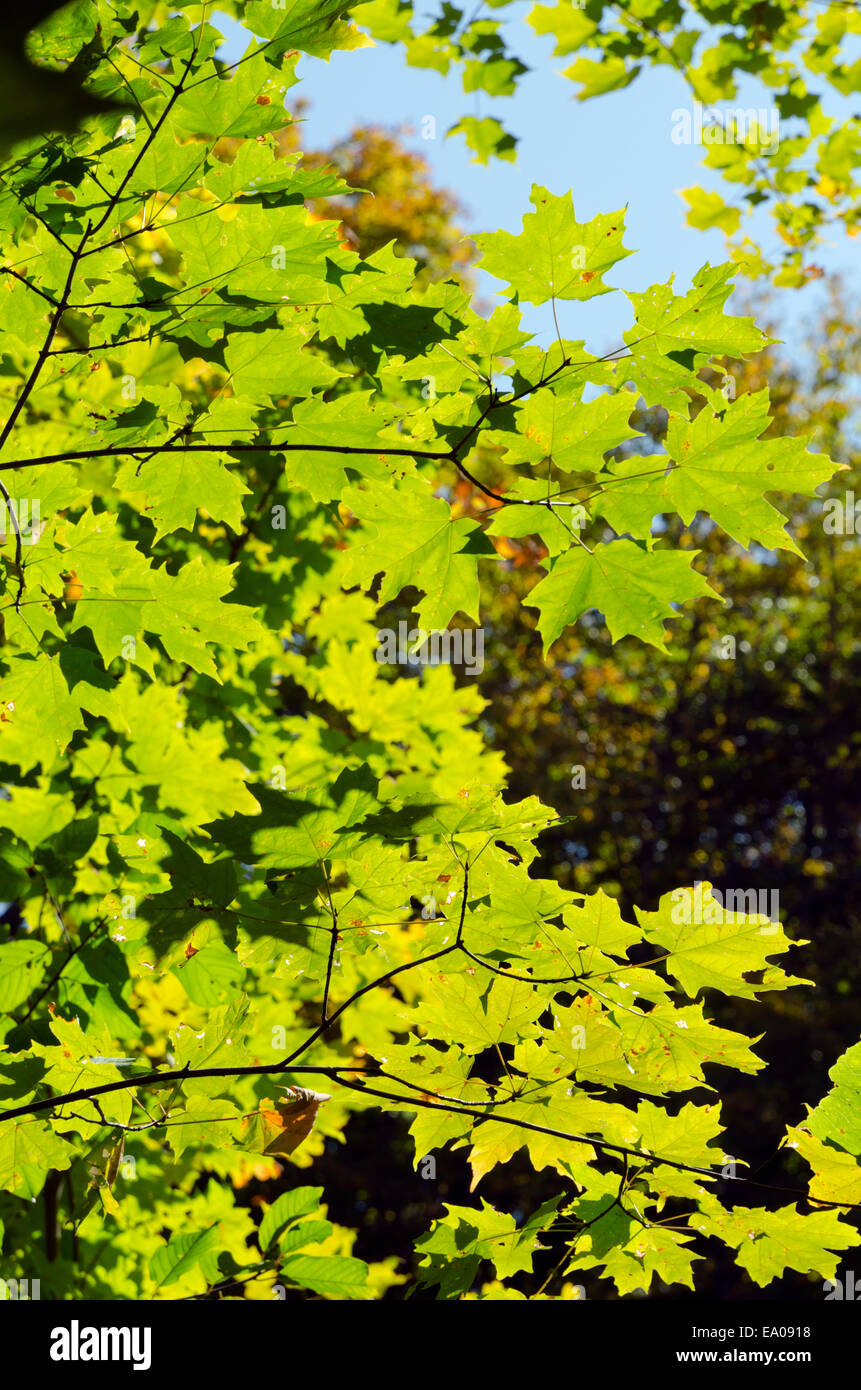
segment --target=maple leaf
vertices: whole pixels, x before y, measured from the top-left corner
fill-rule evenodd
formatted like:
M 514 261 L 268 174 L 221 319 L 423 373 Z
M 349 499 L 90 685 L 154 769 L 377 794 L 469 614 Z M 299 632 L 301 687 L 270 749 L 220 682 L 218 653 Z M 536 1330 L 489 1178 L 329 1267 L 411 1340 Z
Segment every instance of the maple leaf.
M 716 597 L 704 578 L 689 567 L 697 552 L 645 551 L 630 540 L 621 539 L 610 544 L 600 542 L 591 553 L 583 544 L 568 550 L 554 561 L 549 573 L 531 591 L 526 605 L 540 609 L 538 624 L 546 653 L 567 626 L 592 608 L 602 613 L 614 641 L 631 634 L 663 651 L 666 647 L 664 624 L 672 615 L 672 605 L 704 595 Z

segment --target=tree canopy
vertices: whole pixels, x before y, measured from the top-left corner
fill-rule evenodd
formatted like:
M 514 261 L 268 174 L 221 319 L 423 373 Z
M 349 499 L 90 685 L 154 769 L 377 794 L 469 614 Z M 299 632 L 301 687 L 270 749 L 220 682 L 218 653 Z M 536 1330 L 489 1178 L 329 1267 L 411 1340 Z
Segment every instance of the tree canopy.
M 500 304 L 483 316 L 462 273 L 442 277 L 389 243 L 358 252 L 341 231 L 354 186 L 284 137 L 297 61 L 361 42 L 357 22 L 422 62 L 463 62 L 465 85 L 516 80 L 486 20 L 465 21 L 454 6 L 423 40 L 406 36 L 410 6 L 303 0 L 223 6 L 248 28 L 248 51 L 227 64 L 209 7 L 99 1 L 52 9 L 27 41 L 21 103 L 2 128 L 9 147 L 0 176 L 4 306 L 0 489 L 5 507 L 0 708 L 0 898 L 14 905 L 0 949 L 4 1262 L 35 1265 L 55 1298 L 172 1298 L 223 1289 L 226 1296 L 372 1298 L 405 1281 L 442 1298 L 559 1298 L 599 1274 L 622 1296 L 662 1283 L 693 1287 L 706 1244 L 716 1240 L 760 1288 L 789 1271 L 828 1277 L 861 1237 L 847 1216 L 861 1198 L 860 1043 L 845 1052 L 806 1117 L 788 1116 L 785 1142 L 805 1160 L 796 1185 L 773 1192 L 724 1149 L 719 1095 L 723 1077 L 761 1073 L 758 1037 L 714 1021 L 720 1003 L 808 987 L 782 966 L 793 941 L 767 913 L 729 908 L 689 880 L 623 908 L 602 886 L 538 873 L 539 837 L 568 823 L 572 806 L 509 787 L 507 761 L 485 736 L 486 700 L 449 666 L 382 661 L 379 637 L 408 613 L 423 632 L 479 625 L 515 550 L 537 661 L 605 639 L 662 660 L 682 624 L 722 613 L 730 541 L 754 552 L 802 554 L 791 498 L 811 497 L 843 467 L 799 433 L 775 433 L 768 387 L 727 393 L 726 359 L 745 364 L 771 342 L 750 316 L 727 313 L 735 265 L 702 266 L 689 287 L 660 283 L 629 294 L 632 322 L 618 351 L 597 355 L 567 333 L 567 310 L 613 289 L 612 268 L 628 256 L 621 210 L 580 223 L 569 192 L 535 186 L 520 229 L 476 236 L 480 266 L 499 282 Z M 408 1119 L 416 1169 L 428 1177 L 445 1148 L 467 1152 L 475 1186 L 522 1150 L 552 1192 L 519 1217 L 477 1196 L 448 1208 L 418 1240 L 412 1269 L 354 1254 L 355 1230 L 331 1220 L 325 1187 L 292 1185 L 261 1211 L 236 1200 L 248 1180 L 312 1161 L 361 1114 Z M 617 86 L 672 47 L 690 64 L 691 38 L 644 0 L 627 10 L 536 7 L 566 52 L 584 45 L 579 22 L 605 51 L 602 82 Z M 805 15 L 783 3 L 768 6 L 771 54 L 757 44 L 762 80 L 776 79 Z M 754 57 L 724 37 L 699 66 L 717 96 Z M 546 351 L 522 328 L 521 305 L 552 304 L 559 335 Z M 536 1254 L 564 1230 L 566 1256 L 550 1280 L 534 1275 Z M 758 7 L 699 4 L 719 26 Z M 794 101 L 825 149 L 824 125 L 794 88 Z M 833 30 L 821 67 L 838 86 Z M 587 59 L 573 76 L 596 92 Z

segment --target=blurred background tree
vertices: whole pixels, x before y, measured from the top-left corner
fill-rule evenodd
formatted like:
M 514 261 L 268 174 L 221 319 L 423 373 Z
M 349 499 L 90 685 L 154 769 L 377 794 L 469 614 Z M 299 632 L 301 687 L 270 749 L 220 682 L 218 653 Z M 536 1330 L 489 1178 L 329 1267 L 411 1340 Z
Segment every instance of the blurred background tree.
M 436 280 L 452 275 L 469 280 L 468 268 L 475 249 L 458 224 L 466 209 L 450 191 L 433 186 L 428 163 L 404 142 L 412 133 L 407 127 L 390 130 L 372 125 L 356 127 L 327 151 L 302 151 L 301 166 L 310 170 L 332 166 L 355 192 L 328 199 L 316 199 L 309 205 L 317 217 L 340 220 L 342 238 L 367 257 L 394 240 L 398 250 L 418 261 L 419 280 Z M 294 107 L 295 122 L 284 133 L 284 150 L 298 150 L 301 137 L 301 116 L 307 104 L 301 101 Z

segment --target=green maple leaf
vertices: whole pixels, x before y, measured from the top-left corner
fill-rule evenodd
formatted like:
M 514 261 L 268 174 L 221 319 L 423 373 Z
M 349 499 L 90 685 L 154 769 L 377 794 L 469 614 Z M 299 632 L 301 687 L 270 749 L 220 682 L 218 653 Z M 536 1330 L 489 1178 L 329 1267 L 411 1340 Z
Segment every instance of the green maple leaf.
M 34 1200 L 43 1187 L 48 1171 L 66 1171 L 74 1161 L 76 1151 L 74 1145 L 57 1135 L 47 1121 L 26 1117 L 22 1120 L 7 1122 L 0 1130 L 0 1189 L 15 1193 L 18 1197 Z
M 613 1279 L 621 1296 L 639 1289 L 647 1293 L 655 1274 L 665 1283 L 680 1283 L 693 1289 L 692 1263 L 703 1256 L 687 1248 L 693 1236 L 664 1227 L 640 1225 L 610 1209 L 610 1199 L 603 1198 L 577 1203 L 577 1215 L 590 1224 L 588 1230 L 577 1243 L 575 1256 L 567 1267 L 568 1271 L 602 1267 L 605 1276 Z
M 398 337 L 396 326 L 399 316 L 408 325 L 416 324 L 416 330 L 409 333 L 403 346 L 411 352 L 423 345 L 424 333 L 419 338 L 420 326 L 424 326 L 431 338 L 442 336 L 442 331 L 432 329 L 434 316 L 432 311 L 425 317 L 409 294 L 416 264 L 411 258 L 395 255 L 393 245 L 389 244 L 361 262 L 355 262 L 350 268 L 352 272 L 330 277 L 320 295 L 325 299 L 316 316 L 316 323 L 321 340 L 331 336 L 341 348 L 351 339 L 378 335 L 381 347 L 392 332 Z
M 174 975 L 193 1004 L 205 1009 L 212 1009 L 220 1005 L 225 998 L 236 997 L 245 980 L 245 970 L 233 951 L 221 941 L 210 940 L 195 948 L 194 954 L 174 970 Z
M 472 1057 L 455 1048 L 442 1052 L 428 1045 L 418 1046 L 387 1044 L 385 1051 L 386 1068 L 403 1078 L 404 1093 L 403 1108 L 410 1111 L 410 1098 L 415 1102 L 416 1086 L 425 1091 L 454 1097 L 467 1105 L 475 1105 L 489 1099 L 488 1089 L 480 1080 L 468 1078 L 473 1062 Z M 466 1136 L 473 1123 L 473 1117 L 439 1109 L 417 1108 L 409 1130 L 415 1146 L 414 1167 L 418 1169 L 423 1158 L 442 1148 L 448 1141 Z
M 785 1146 L 798 1152 L 811 1167 L 812 1173 L 809 1183 L 810 1198 L 854 1206 L 861 1200 L 861 1165 L 853 1155 L 822 1141 L 811 1133 L 806 1125 L 787 1127 Z M 839 1131 L 835 1138 L 839 1141 Z
M 99 670 L 91 654 L 79 648 L 66 647 L 56 656 L 41 653 L 34 658 L 16 658 L 8 677 L 4 678 L 2 695 L 5 717 L 0 726 L 0 759 L 17 764 L 25 772 L 38 765 L 51 766 L 56 756 L 65 750 L 76 731 L 85 728 L 84 711 L 124 723 L 111 681 Z
M 524 479 L 519 482 L 518 494 L 532 501 L 521 504 L 514 502 L 498 508 L 486 529 L 487 535 L 515 538 L 533 535 L 538 536 L 552 557 L 571 547 L 572 532 L 570 526 L 563 518 L 570 514 L 567 508 L 553 505 L 548 499 L 552 492 L 547 483 L 537 479 Z
M 72 629 L 89 628 L 107 666 L 118 655 L 130 660 L 125 644 L 129 638 L 135 638 L 135 661 L 152 674 L 153 656 L 140 636 L 146 631 L 160 637 L 170 655 L 198 670 L 217 675 L 207 644 L 216 642 L 242 649 L 261 637 L 261 628 L 249 610 L 220 602 L 230 589 L 232 568 L 205 564 L 198 554 L 174 575 L 167 568 L 153 569 L 147 557 L 121 533 L 116 514 L 88 512 L 63 535 L 62 560 L 44 563 L 54 575 L 73 563 L 83 591 L 75 606 Z M 236 497 L 238 480 L 226 474 L 228 493 Z M 185 496 L 174 499 L 180 508 L 190 504 L 186 487 Z
M 829 1071 L 829 1076 L 835 1085 L 808 1116 L 807 1125 L 813 1135 L 823 1140 L 828 1140 L 856 1157 L 861 1156 L 861 1042 L 847 1050 Z
M 215 291 L 229 286 L 230 297 L 245 296 L 255 303 L 283 305 L 289 294 L 291 301 L 318 297 L 323 289 L 326 259 L 341 256 L 334 222 L 309 224 L 303 207 L 289 206 L 270 209 L 250 203 L 242 205 L 242 216 L 227 222 L 211 216 L 199 217 L 200 204 L 192 198 L 179 200 L 177 241 L 182 252 L 188 285 L 201 287 L 192 292 L 203 301 L 215 296 Z M 182 336 L 184 329 L 184 314 L 170 326 L 170 332 Z M 212 307 L 202 302 L 201 309 Z
M 122 1072 L 115 1066 L 94 1062 L 92 1058 L 111 1053 L 111 1033 L 103 1022 L 84 1031 L 76 1020 L 69 1021 L 55 1015 L 51 1020 L 50 1029 L 57 1041 L 47 1045 L 33 1043 L 33 1054 L 45 1059 L 45 1082 L 59 1093 L 77 1086 L 83 1088 L 122 1079 Z M 113 1099 L 111 1114 L 122 1123 L 127 1122 L 131 1107 L 131 1096 L 119 1091 Z M 80 1120 L 69 1128 L 76 1128 L 80 1125 L 89 1130 L 98 1130 L 98 1117 L 94 1115 L 95 1126 L 87 1119 Z
M 50 784 L 46 782 L 36 788 L 24 787 L 15 788 L 8 801 L 0 802 L 0 824 L 14 830 L 16 837 L 33 849 L 52 835 L 56 835 L 75 818 L 75 803 L 71 798 L 50 790 Z
M 532 1069 L 535 1053 L 534 1044 L 528 1041 L 517 1044 L 515 1061 L 529 1079 L 519 1083 L 525 1098 L 508 1102 L 496 1115 L 497 1120 L 519 1120 L 561 1133 L 543 1133 L 515 1125 L 494 1122 L 481 1124 L 473 1132 L 470 1162 L 473 1172 L 472 1190 L 484 1174 L 499 1163 L 504 1163 L 521 1148 L 525 1148 L 535 1171 L 551 1166 L 564 1173 L 578 1167 L 583 1171 L 595 1152 L 587 1140 L 581 1144 L 565 1135 L 594 1136 L 613 1143 L 630 1144 L 637 1138 L 634 1116 L 624 1107 L 592 1098 L 554 1075 L 546 1085 L 537 1086 L 538 1073 Z
M 240 862 L 258 864 L 262 867 L 289 870 L 348 855 L 362 838 L 358 829 L 367 816 L 379 806 L 376 794 L 376 780 L 366 767 L 355 771 L 344 769 L 333 785 L 310 785 L 294 789 L 288 794 L 264 786 L 252 788 L 261 809 L 255 816 L 237 815 L 226 821 L 213 823 L 207 827 L 216 841 L 229 849 Z
M 261 397 L 276 398 L 280 396 L 310 396 L 315 388 L 331 386 L 342 374 L 321 355 L 307 350 L 308 332 L 289 326 L 272 329 L 263 329 L 250 333 L 232 333 L 228 339 L 224 355 L 235 394 L 248 396 L 259 401 Z
M 416 608 L 420 625 L 428 629 L 443 629 L 457 611 L 478 621 L 479 584 L 477 570 L 478 559 L 495 553 L 477 523 L 464 519 L 452 521 L 448 503 L 431 495 L 424 480 L 407 476 L 397 488 L 346 489 L 341 500 L 360 517 L 369 539 L 352 547 L 347 583 L 370 584 L 378 573 L 383 575 L 378 597 L 382 603 L 397 597 L 405 587 L 414 585 L 425 593 Z M 404 524 L 407 507 L 410 524 Z
M 672 616 L 672 604 L 703 596 L 716 597 L 704 578 L 689 567 L 697 552 L 646 551 L 624 538 L 609 544 L 599 543 L 591 553 L 583 546 L 574 547 L 555 560 L 548 575 L 533 588 L 525 604 L 539 609 L 538 625 L 546 652 L 566 628 L 585 612 L 594 608 L 603 614 L 614 642 L 631 634 L 665 652 L 664 622 Z
M 206 565 L 199 554 L 175 575 L 170 575 L 165 568 L 152 571 L 152 588 L 154 601 L 158 606 L 157 617 L 147 616 L 147 628 L 156 633 L 173 659 L 219 679 L 208 645 L 215 642 L 242 650 L 263 637 L 262 627 L 248 609 L 220 601 L 229 593 L 233 566 Z
M 90 629 L 106 666 L 116 657 L 122 655 L 125 639 L 140 634 L 144 626 L 144 610 L 152 601 L 151 569 L 147 557 L 120 532 L 117 515 L 87 511 L 74 526 L 62 529 L 59 552 L 41 558 L 37 573 L 52 593 L 63 593 L 62 573 L 68 568 L 77 574 L 82 592 L 74 607 L 71 630 Z M 142 645 L 139 663 L 152 672 L 151 659 Z
M 383 432 L 392 420 L 393 410 L 384 403 L 372 400 L 372 392 L 351 392 L 332 401 L 313 399 L 301 401 L 293 409 L 293 419 L 285 440 L 291 447 L 285 456 L 285 477 L 304 488 L 318 501 L 327 502 L 340 497 L 346 500 L 349 474 L 358 474 L 386 482 L 390 479 L 392 470 L 385 457 L 386 443 Z M 350 448 L 365 451 L 353 454 L 341 453 L 338 446 L 348 441 Z M 305 453 L 300 447 L 305 443 L 329 448 Z M 409 459 L 397 459 L 398 469 L 407 470 L 412 466 Z
M 662 513 L 675 511 L 675 504 L 669 500 L 666 474 L 671 462 L 663 455 L 647 457 L 636 455 L 609 462 L 597 481 L 602 489 L 593 499 L 590 505 L 594 515 L 603 516 L 618 535 L 628 535 L 645 539 L 651 536 L 654 518 Z
M 841 1259 L 839 1252 L 861 1244 L 861 1235 L 832 1211 L 819 1211 L 803 1214 L 796 1207 L 788 1206 L 775 1211 L 737 1209 L 731 1212 L 722 1211 L 715 1202 L 702 1213 L 689 1218 L 689 1225 L 704 1234 L 715 1235 L 736 1248 L 738 1264 L 747 1271 L 755 1284 L 764 1287 L 789 1269 L 805 1274 L 817 1273 L 825 1278 L 832 1278 Z
M 176 451 L 169 454 L 158 454 L 146 460 L 140 469 L 139 480 L 147 495 L 146 513 L 155 523 L 157 539 L 181 528 L 193 530 L 197 511 L 204 510 L 213 520 L 223 520 L 237 534 L 241 531 L 243 515 L 242 497 L 250 492 L 237 474 L 225 465 L 231 461 L 224 455 Z
M 567 905 L 562 915 L 565 924 L 570 930 L 578 944 L 578 958 L 587 972 L 593 970 L 595 953 L 620 956 L 625 960 L 628 948 L 642 940 L 642 932 L 623 920 L 617 901 L 600 889 L 596 893 L 585 897 L 581 905 Z M 582 945 L 594 948 L 584 953 L 579 950 Z
M 464 135 L 467 145 L 474 153 L 474 162 L 486 165 L 491 157 L 512 161 L 516 158 L 517 139 L 508 133 L 497 119 L 488 116 L 482 119 L 471 116 L 465 116 L 449 128 L 447 135 L 460 133 Z
M 536 391 L 517 413 L 517 436 L 493 436 L 508 450 L 506 463 L 550 461 L 561 472 L 586 471 L 601 472 L 604 453 L 636 435 L 627 422 L 636 405 L 636 398 L 626 390 L 611 394 L 603 393 L 590 402 L 567 401 L 548 391 Z
M 706 264 L 693 278 L 693 288 L 684 296 L 676 296 L 672 289 L 672 280 L 666 285 L 655 285 L 643 293 L 627 293 L 636 313 L 636 324 L 622 335 L 635 357 L 697 352 L 741 356 L 761 350 L 771 341 L 756 328 L 751 318 L 727 316 L 722 309 L 732 288 L 730 281 L 735 269 L 730 263 L 716 268 Z
M 420 1277 L 424 1283 L 439 1283 L 442 1296 L 453 1296 L 469 1286 L 481 1260 L 486 1259 L 493 1263 L 501 1279 L 520 1271 L 532 1269 L 535 1252 L 540 1249 L 537 1238 L 554 1220 L 561 1197 L 544 1202 L 520 1228 L 510 1214 L 498 1211 L 483 1200 L 480 1207 L 465 1207 L 446 1203 L 446 1216 L 436 1221 L 431 1231 L 418 1240 L 417 1249 L 421 1251 Z
M 254 137 L 282 128 L 284 124 L 284 98 L 287 88 L 295 83 L 294 74 L 285 66 L 277 76 L 262 52 L 248 52 L 243 63 L 204 84 L 194 85 L 180 95 L 171 112 L 171 123 L 180 140 L 195 135 L 218 137 Z M 260 96 L 269 97 L 265 103 L 259 100 Z
M 610 290 L 602 281 L 603 272 L 632 253 L 621 245 L 624 228 L 624 211 L 599 216 L 582 225 L 576 219 L 570 195 L 557 196 L 534 184 L 530 197 L 536 212 L 524 214 L 522 232 L 517 236 L 504 231 L 474 237 L 482 255 L 480 265 L 483 270 L 509 283 L 509 290 L 516 292 L 519 298 L 540 306 L 552 298 L 586 300 Z
M 548 1052 L 558 1054 L 568 1072 L 576 1071 L 577 1079 L 597 1084 L 622 1085 L 651 1096 L 685 1089 L 705 1079 L 704 1065 L 714 1062 L 753 1074 L 764 1065 L 750 1049 L 749 1037 L 716 1027 L 703 1017 L 702 1005 L 677 1008 L 663 1002 L 646 1013 L 635 1006 L 628 993 L 618 1007 L 601 982 L 595 986 L 595 997 L 577 1000 L 569 1009 L 555 1008 L 556 1028 L 546 1042 Z
M 0 1008 L 10 1013 L 27 1000 L 36 987 L 40 985 L 44 975 L 44 971 L 51 958 L 48 949 L 42 943 L 24 940 L 11 942 L 0 947 Z
M 244 1037 L 249 1008 L 248 1000 L 243 999 L 215 1007 L 210 1011 L 204 1028 L 191 1028 L 184 1024 L 177 1025 L 172 1034 L 175 1064 L 177 1068 L 188 1066 L 195 1069 L 216 1066 L 242 1065 L 250 1059 Z M 228 1089 L 228 1078 L 193 1078 L 183 1086 L 184 1093 L 196 1096 L 216 1096 Z
M 173 1111 L 182 1117 L 170 1127 L 169 1142 L 174 1155 L 179 1158 L 188 1150 L 231 1148 L 235 1147 L 234 1127 L 228 1122 L 232 1118 L 239 1119 L 240 1111 L 223 1097 L 209 1099 L 195 1096 L 181 1111 Z
M 723 1161 L 724 1156 L 721 1150 L 707 1147 L 722 1134 L 719 1104 L 700 1105 L 688 1104 L 681 1107 L 674 1116 L 650 1101 L 641 1101 L 637 1110 L 637 1120 L 640 1128 L 639 1145 L 647 1153 L 667 1155 L 678 1161 L 689 1163 L 694 1166 L 709 1168 Z
M 253 33 L 268 41 L 265 51 L 275 58 L 286 48 L 298 48 L 304 52 L 323 57 L 342 44 L 348 47 L 351 41 L 349 27 L 343 20 L 352 7 L 350 0 L 286 0 L 283 5 L 274 8 L 269 0 L 248 0 L 243 12 L 243 21 Z
M 745 548 L 755 541 L 769 549 L 781 547 L 801 556 L 802 552 L 784 529 L 784 516 L 762 498 L 764 490 L 811 495 L 817 486 L 832 476 L 836 466 L 826 455 L 809 453 L 802 439 L 784 438 L 763 440 L 758 437 L 771 425 L 768 391 L 746 394 L 729 405 L 722 420 L 705 407 L 693 422 L 671 414 L 666 441 L 667 452 L 677 465 L 662 481 L 662 489 L 686 525 L 702 510 Z
M 771 955 L 786 953 L 791 944 L 779 924 L 764 916 L 724 910 L 711 896 L 711 884 L 701 883 L 697 890 L 676 890 L 663 896 L 656 912 L 636 911 L 644 936 L 667 950 L 668 954 L 662 962 L 669 974 L 677 980 L 689 998 L 695 998 L 700 990 L 710 988 L 738 998 L 755 998 L 761 990 L 787 988 L 798 982 L 780 972 L 772 972 L 764 983 L 750 982 L 744 978 L 747 973 L 765 970 Z
M 730 1030 L 718 1028 L 703 1016 L 702 1005 L 677 1008 L 662 1003 L 638 1019 L 635 1012 L 617 1011 L 615 1016 L 623 1036 L 625 1055 L 629 1058 L 633 1073 L 627 1084 L 648 1093 L 650 1080 L 659 1091 L 685 1089 L 705 1079 L 704 1066 L 717 1064 L 751 1074 L 761 1070 L 765 1064 L 751 1050 L 750 1043 L 756 1040 Z
M 565 70 L 565 75 L 575 82 L 581 84 L 581 90 L 576 93 L 578 100 L 583 101 L 610 91 L 618 90 L 627 86 L 632 82 L 639 72 L 639 65 L 628 65 L 623 58 L 605 55 L 600 62 L 581 57 Z
M 531 985 L 498 976 L 494 977 L 489 985 L 483 976 L 479 981 L 465 974 L 455 974 L 433 981 L 429 987 L 416 1016 L 416 1022 L 427 1028 L 431 1036 L 447 1039 L 456 1037 L 466 1052 L 478 1052 L 503 1042 L 514 1042 L 528 1034 L 534 1021 L 544 1009 L 543 1001 Z
M 803 555 L 784 527 L 785 517 L 762 496 L 767 491 L 810 494 L 835 472 L 835 465 L 826 455 L 809 453 L 802 438 L 759 439 L 770 424 L 768 391 L 741 396 L 717 416 L 707 407 L 693 420 L 671 413 L 665 443 L 669 460 L 657 462 L 652 471 L 642 458 L 628 458 L 612 464 L 606 470 L 613 488 L 600 495 L 594 504 L 595 513 L 604 515 L 616 531 L 648 536 L 655 514 L 678 513 L 687 526 L 703 511 L 746 549 L 755 541 L 768 549 L 781 548 Z

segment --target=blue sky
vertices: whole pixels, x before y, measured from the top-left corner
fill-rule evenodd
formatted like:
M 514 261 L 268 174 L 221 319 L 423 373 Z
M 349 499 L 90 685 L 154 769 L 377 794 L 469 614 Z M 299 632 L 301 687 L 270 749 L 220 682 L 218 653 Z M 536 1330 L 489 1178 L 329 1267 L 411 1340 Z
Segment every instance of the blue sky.
M 625 244 L 637 251 L 604 278 L 620 288 L 640 291 L 675 274 L 677 291 L 684 292 L 700 265 L 725 261 L 723 233 L 698 231 L 685 225 L 685 205 L 677 190 L 696 184 L 720 190 L 720 178 L 700 168 L 701 147 L 671 142 L 672 111 L 690 104 L 683 78 L 668 66 L 644 71 L 631 87 L 582 104 L 572 98 L 573 85 L 558 74 L 574 57 L 552 58 L 553 39 L 535 36 L 526 24 L 515 22 L 510 45 L 530 68 L 512 98 L 492 99 L 483 93 L 464 94 L 459 77 L 407 67 L 399 49 L 385 45 L 332 55 L 328 62 L 306 58 L 300 63 L 301 86 L 291 90 L 312 103 L 306 117 L 306 145 L 319 149 L 346 135 L 353 125 L 374 123 L 413 128 L 405 141 L 426 156 L 436 181 L 454 192 L 467 209 L 463 225 L 468 233 L 506 228 L 518 232 L 533 183 L 543 184 L 556 194 L 572 190 L 579 221 L 627 206 Z M 605 351 L 617 345 L 633 314 L 625 297 L 606 294 L 586 304 L 560 305 L 560 327 L 565 336 L 585 339 L 593 351 Z M 463 115 L 496 116 L 519 138 L 516 163 L 493 160 L 487 167 L 473 162 L 462 137 L 445 138 L 445 131 Z M 785 339 L 801 333 L 821 289 L 814 285 L 799 291 L 775 290 L 772 305 Z M 815 260 L 827 270 L 853 275 L 859 250 L 837 230 L 830 245 L 817 249 Z M 236 23 L 218 13 L 212 18 L 227 39 L 224 57 L 238 58 L 247 45 L 247 37 Z M 525 326 L 546 344 L 555 336 L 548 309 L 525 311 Z M 750 82 L 729 105 L 760 108 L 768 105 L 767 90 Z M 766 255 L 777 248 L 769 217 L 762 212 L 749 225 L 761 237 Z M 421 139 L 422 119 L 429 114 L 436 119 L 437 139 Z M 852 104 L 835 96 L 827 107 L 832 115 L 849 114 Z M 489 302 L 500 283 L 487 276 L 480 289 Z

